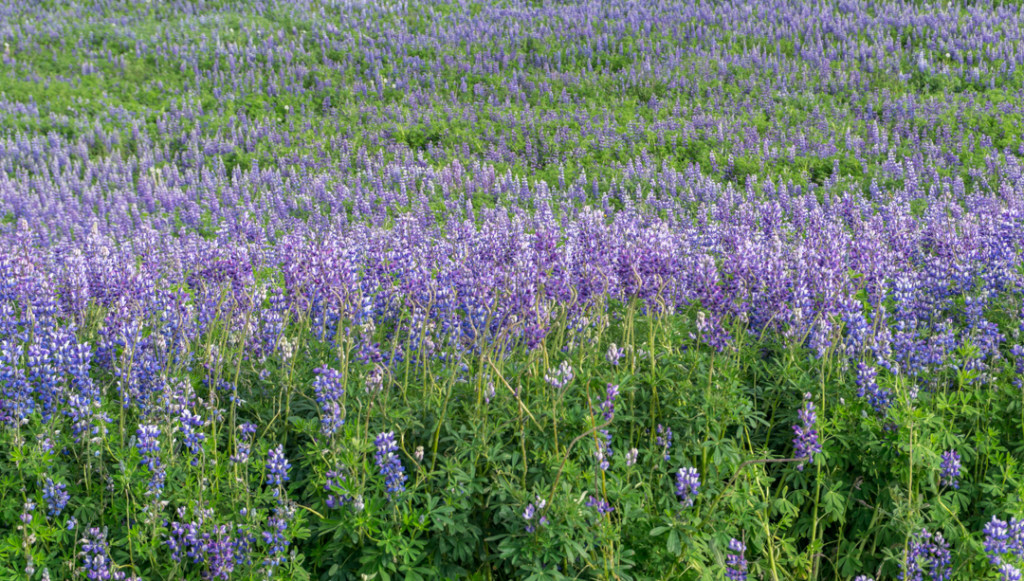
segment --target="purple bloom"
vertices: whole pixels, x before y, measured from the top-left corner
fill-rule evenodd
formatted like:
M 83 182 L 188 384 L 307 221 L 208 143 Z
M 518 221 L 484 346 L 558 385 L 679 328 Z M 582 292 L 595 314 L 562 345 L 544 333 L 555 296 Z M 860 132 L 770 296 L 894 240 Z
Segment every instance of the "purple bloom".
M 263 541 L 268 547 L 268 556 L 264 561 L 264 565 L 271 567 L 283 565 L 286 559 L 286 552 L 290 542 L 285 535 L 291 515 L 291 511 L 283 508 L 275 508 L 267 523 L 268 527 L 262 534 Z
M 961 472 L 961 457 L 955 450 L 948 450 L 942 454 L 940 481 L 940 486 L 950 486 L 956 489 L 960 488 L 958 480 Z
M 596 508 L 599 514 L 604 515 L 613 511 L 614 509 L 605 499 L 590 495 L 586 504 L 587 507 Z
M 563 389 L 573 380 L 574 376 L 572 368 L 567 361 L 563 361 L 559 367 L 545 374 L 545 380 L 553 387 L 557 389 Z
M 730 552 L 726 556 L 726 577 L 731 581 L 746 581 L 748 565 L 745 555 L 746 547 L 744 543 L 734 538 L 730 540 L 728 548 Z
M 329 493 L 325 501 L 328 507 L 333 509 L 338 508 L 352 501 L 352 497 L 344 494 L 339 495 L 334 493 L 334 489 L 347 479 L 340 470 L 331 470 L 326 473 L 326 481 L 324 487 L 324 491 Z
M 822 451 L 818 438 L 818 432 L 814 427 L 816 420 L 815 406 L 811 399 L 811 394 L 807 392 L 804 396 L 805 404 L 798 414 L 802 424 L 794 425 L 793 429 L 796 436 L 793 441 L 795 449 L 794 458 L 804 460 L 808 463 L 813 463 L 813 455 Z M 796 468 L 803 471 L 804 464 L 802 461 Z
M 601 407 L 603 414 L 604 421 L 611 421 L 614 415 L 614 402 L 619 393 L 619 386 L 609 383 L 607 386 L 606 395 L 606 399 L 602 402 Z
M 343 410 L 340 401 L 344 394 L 343 377 L 341 373 L 326 366 L 315 369 L 317 376 L 313 382 L 315 398 L 321 409 L 321 432 L 325 435 L 331 435 L 337 432 L 344 423 Z
M 606 354 L 606 360 L 613 366 L 618 366 L 620 360 L 625 353 L 625 349 L 620 349 L 615 343 L 611 343 L 608 347 Z
M 599 462 L 599 465 L 602 471 L 608 470 L 609 466 L 609 459 L 613 453 L 611 446 L 612 436 L 607 430 L 600 430 L 599 433 L 602 437 L 598 439 L 595 455 Z
M 984 526 L 984 532 L 985 538 L 983 544 L 985 552 L 989 555 L 990 562 L 994 565 L 1003 563 L 1002 556 L 1010 553 L 1024 560 L 1024 521 L 1016 518 L 1011 518 L 1008 523 L 993 516 L 992 520 Z
M 240 435 L 236 440 L 237 450 L 236 454 L 232 455 L 230 460 L 235 463 L 239 463 L 243 464 L 248 462 L 251 454 L 252 439 L 256 431 L 256 425 L 249 423 L 243 423 L 237 427 Z
M 867 401 L 874 409 L 878 414 L 885 414 L 887 409 L 892 405 L 892 395 L 890 391 L 880 388 L 877 383 L 877 369 L 862 361 L 858 363 L 857 374 L 858 396 L 867 399 Z
M 283 451 L 283 445 L 279 445 L 268 452 L 268 460 L 266 466 L 268 475 L 267 480 L 269 485 L 279 487 L 289 480 L 287 472 L 291 465 L 287 460 Z M 274 496 L 277 496 L 279 491 L 275 489 Z
M 49 517 L 58 517 L 63 511 L 70 499 L 70 494 L 67 492 L 65 483 L 56 483 L 49 477 L 47 477 L 43 486 L 43 499 L 47 504 Z
M 670 449 L 672 445 L 673 435 L 671 428 L 662 426 L 660 423 L 657 427 L 657 431 L 658 435 L 656 441 L 658 446 L 662 448 L 664 461 L 669 463 L 670 459 Z
M 142 458 L 140 464 L 147 467 L 153 473 L 160 465 L 159 453 L 160 449 L 159 437 L 161 432 L 159 427 L 155 425 L 140 425 L 136 432 L 137 441 L 136 446 Z
M 542 526 L 546 524 L 547 520 L 545 516 L 541 516 L 535 521 L 535 518 L 538 510 L 542 511 L 546 505 L 546 501 L 537 496 L 536 499 L 536 506 L 532 503 L 528 504 L 521 515 L 526 522 L 525 529 L 527 533 L 532 533 L 536 531 L 535 523 Z
M 904 581 L 924 581 L 926 572 L 930 581 L 949 581 L 952 572 L 949 546 L 940 533 L 930 533 L 926 530 L 922 530 L 911 538 L 906 556 L 903 570 L 898 578 Z
M 693 505 L 695 497 L 698 495 L 700 486 L 700 475 L 696 468 L 690 467 L 679 469 L 676 475 L 676 493 L 684 507 L 689 507 Z
M 82 553 L 83 563 L 86 578 L 90 580 L 111 580 L 114 567 L 110 558 L 106 535 L 106 531 L 98 528 L 89 528 L 82 539 L 83 547 Z
M 23 524 L 29 524 L 33 519 L 33 513 L 37 506 L 35 502 L 31 500 L 27 500 L 23 506 L 23 511 L 19 518 Z
M 1022 573 L 1018 568 L 1008 563 L 1002 563 L 998 569 L 1000 573 L 1002 581 L 1022 581 Z
M 632 448 L 626 453 L 625 457 L 627 466 L 631 466 L 635 464 L 637 460 L 638 454 L 638 448 Z
M 394 432 L 382 432 L 376 439 L 375 444 L 377 449 L 376 456 L 376 462 L 380 470 L 380 474 L 385 477 L 385 481 L 389 498 L 404 491 L 407 478 L 400 460 L 397 455 L 398 447 L 395 439 Z
M 204 424 L 203 420 L 199 415 L 192 413 L 189 409 L 184 409 L 180 417 L 180 431 L 182 432 L 185 446 L 192 454 L 197 455 L 202 452 L 202 444 L 207 436 L 199 430 Z M 191 465 L 197 465 L 198 458 L 192 458 Z

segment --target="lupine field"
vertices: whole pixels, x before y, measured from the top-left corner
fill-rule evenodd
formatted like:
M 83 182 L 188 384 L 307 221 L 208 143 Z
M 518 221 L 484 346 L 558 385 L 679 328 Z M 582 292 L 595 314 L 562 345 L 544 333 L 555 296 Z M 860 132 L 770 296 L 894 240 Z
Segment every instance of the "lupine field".
M 1024 562 L 1024 11 L 1016 3 L 831 0 L 690 1 L 462 0 L 84 0 L 77 2 L 2 0 L 0 18 L 0 579 L 288 580 L 567 579 L 1020 581 Z

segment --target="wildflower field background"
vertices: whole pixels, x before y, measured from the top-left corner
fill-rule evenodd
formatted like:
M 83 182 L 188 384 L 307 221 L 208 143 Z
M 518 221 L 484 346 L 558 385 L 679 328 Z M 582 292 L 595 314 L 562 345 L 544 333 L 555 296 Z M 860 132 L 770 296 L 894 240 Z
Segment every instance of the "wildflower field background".
M 1024 12 L 1018 3 L 837 0 L 767 0 L 752 2 L 581 0 L 220 0 L 33 2 L 1 0 L 0 25 L 0 579 L 375 579 L 986 580 L 1020 580 L 1024 559 L 1024 257 Z

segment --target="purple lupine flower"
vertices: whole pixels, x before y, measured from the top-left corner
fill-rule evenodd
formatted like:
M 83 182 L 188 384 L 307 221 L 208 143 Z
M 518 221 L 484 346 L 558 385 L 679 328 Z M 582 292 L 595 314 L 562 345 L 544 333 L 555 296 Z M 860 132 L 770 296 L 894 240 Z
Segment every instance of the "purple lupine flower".
M 290 508 L 286 507 L 273 508 L 273 515 L 267 521 L 268 528 L 262 532 L 263 541 L 268 547 L 268 556 L 264 561 L 264 565 L 270 567 L 280 566 L 285 563 L 287 547 L 290 543 L 285 534 L 292 516 Z
M 393 431 L 380 433 L 375 441 L 376 449 L 376 462 L 380 470 L 379 473 L 384 477 L 389 498 L 405 491 L 404 483 L 408 480 L 400 460 L 397 455 L 398 448 Z
M 940 481 L 940 486 L 950 486 L 955 489 L 959 489 L 959 484 L 958 480 L 961 472 L 961 457 L 955 450 L 948 450 L 942 454 Z
M 158 455 L 160 451 L 160 447 L 159 438 L 161 431 L 159 427 L 155 425 L 149 425 L 143 424 L 138 427 L 136 433 L 136 446 L 141 456 L 140 464 L 147 467 L 152 472 L 156 470 L 160 465 L 160 460 Z
M 1003 563 L 997 568 L 1001 576 L 1001 581 L 1022 581 L 1022 573 L 1018 568 L 1008 563 Z
M 109 556 L 109 549 L 106 536 L 106 531 L 98 528 L 89 528 L 82 539 L 83 547 L 82 553 L 83 563 L 86 578 L 90 580 L 108 580 L 112 578 L 112 572 L 113 564 Z
M 274 497 L 278 496 L 280 487 L 290 479 L 287 472 L 291 465 L 286 458 L 283 449 L 283 445 L 280 444 L 268 452 L 268 460 L 266 465 L 267 471 L 267 481 L 269 485 L 279 487 L 274 492 Z
M 558 368 L 548 371 L 545 375 L 545 380 L 553 387 L 560 390 L 566 387 L 574 378 L 573 370 L 567 361 L 563 361 Z
M 367 375 L 365 381 L 365 392 L 369 394 L 383 392 L 384 380 L 384 368 L 379 364 L 375 364 L 372 370 Z
M 853 580 L 856 581 L 874 581 L 874 579 L 866 575 L 859 575 Z
M 1012 518 L 1007 522 L 993 516 L 992 520 L 984 526 L 984 532 L 985 538 L 983 543 L 984 549 L 993 565 L 999 565 L 1002 561 L 1002 555 L 1012 554 L 1024 560 L 1024 520 Z
M 746 581 L 747 575 L 748 564 L 745 557 L 746 545 L 738 539 L 732 538 L 728 545 L 729 552 L 726 556 L 726 577 L 731 581 Z
M 690 467 L 679 469 L 676 475 L 676 493 L 680 500 L 681 504 L 685 507 L 693 506 L 695 497 L 698 495 L 700 486 L 700 475 L 696 468 Z
M 37 506 L 35 502 L 31 500 L 26 500 L 23 506 L 23 510 L 19 517 L 22 523 L 27 524 L 31 523 L 33 519 L 33 513 Z
M 537 515 L 537 511 L 543 511 L 546 505 L 546 501 L 537 495 L 536 500 L 536 506 L 532 503 L 528 504 L 523 513 L 522 516 L 526 523 L 525 529 L 527 533 L 532 533 L 536 531 L 535 522 L 535 518 Z M 541 515 L 536 521 L 536 524 L 543 526 L 547 524 L 546 516 Z
M 858 396 L 866 399 L 867 401 L 878 414 L 885 414 L 887 410 L 892 404 L 892 395 L 890 391 L 880 388 L 877 383 L 877 368 L 862 361 L 858 363 L 856 383 L 858 387 Z
M 606 360 L 613 366 L 618 366 L 620 360 L 625 353 L 625 349 L 620 349 L 615 343 L 611 343 L 608 347 L 606 354 Z
M 535 505 L 531 503 L 527 505 L 522 514 L 523 519 L 528 522 L 527 523 L 525 531 L 532 534 L 535 530 L 535 528 L 532 523 L 534 518 L 536 511 Z
M 236 440 L 237 450 L 236 454 L 232 455 L 229 459 L 233 462 L 242 464 L 247 463 L 250 457 L 253 437 L 256 431 L 256 425 L 249 423 L 242 423 L 237 427 L 240 437 Z
M 601 407 L 603 413 L 603 417 L 606 422 L 612 420 L 614 415 L 614 406 L 615 400 L 619 393 L 619 386 L 609 383 L 607 386 L 606 395 L 606 399 L 602 402 Z
M 343 374 L 324 365 L 314 370 L 317 375 L 313 382 L 315 398 L 321 409 L 321 432 L 325 435 L 331 435 L 337 432 L 344 423 L 343 410 L 339 402 L 344 394 Z
M 613 454 L 611 445 L 612 437 L 610 433 L 606 430 L 600 430 L 599 433 L 602 437 L 598 439 L 597 448 L 595 452 L 595 456 L 598 460 L 600 469 L 603 471 L 607 471 L 609 467 L 609 459 Z
M 631 466 L 635 464 L 637 460 L 638 454 L 638 448 L 632 448 L 625 454 L 626 465 Z
M 341 482 L 345 482 L 346 478 L 341 470 L 332 470 L 326 472 L 326 481 L 324 487 L 324 491 L 329 493 L 325 502 L 328 507 L 334 509 L 339 508 L 345 504 L 352 502 L 352 497 L 344 494 L 334 494 L 334 488 L 339 486 Z
M 47 513 L 49 517 L 58 517 L 63 511 L 70 499 L 66 484 L 62 483 L 56 483 L 49 477 L 47 477 L 43 486 L 43 500 L 47 503 L 48 511 Z
M 804 394 L 805 405 L 798 414 L 802 424 L 794 425 L 793 429 L 796 436 L 793 441 L 795 449 L 794 454 L 795 459 L 806 460 L 807 464 L 813 462 L 813 455 L 822 451 L 818 438 L 818 433 L 814 426 L 816 421 L 815 407 L 809 392 Z M 797 470 L 803 470 L 805 464 L 802 462 L 797 466 Z
M 614 509 L 605 499 L 590 495 L 585 505 L 588 507 L 595 508 L 599 514 L 604 515 L 613 511 Z
M 924 581 L 926 572 L 930 581 L 949 581 L 952 572 L 950 551 L 948 544 L 939 532 L 931 533 L 926 530 L 922 530 L 911 538 L 906 555 L 903 570 L 898 577 L 903 581 Z
M 662 448 L 664 461 L 666 462 L 670 462 L 670 449 L 672 445 L 673 437 L 672 429 L 668 427 L 663 427 L 660 423 L 657 427 L 657 431 L 658 435 L 656 441 L 657 445 Z
M 191 410 L 186 409 L 182 411 L 180 418 L 180 430 L 183 435 L 183 442 L 185 446 L 193 455 L 199 455 L 202 451 L 202 444 L 206 438 L 206 434 L 200 431 L 204 423 L 203 419 L 198 415 L 191 412 Z M 196 457 L 190 461 L 193 466 L 197 465 L 199 459 Z

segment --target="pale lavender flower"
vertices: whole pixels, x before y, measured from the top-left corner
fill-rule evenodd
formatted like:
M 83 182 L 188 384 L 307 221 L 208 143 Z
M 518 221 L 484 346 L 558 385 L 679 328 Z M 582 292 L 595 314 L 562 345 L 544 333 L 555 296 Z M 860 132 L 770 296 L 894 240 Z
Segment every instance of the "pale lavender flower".
M 553 387 L 557 389 L 564 389 L 574 378 L 573 370 L 567 361 L 563 361 L 558 368 L 551 370 L 545 374 L 545 380 Z

